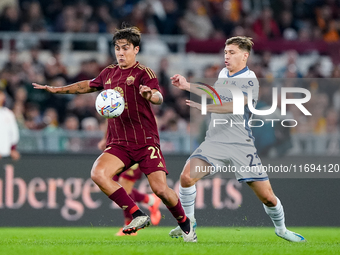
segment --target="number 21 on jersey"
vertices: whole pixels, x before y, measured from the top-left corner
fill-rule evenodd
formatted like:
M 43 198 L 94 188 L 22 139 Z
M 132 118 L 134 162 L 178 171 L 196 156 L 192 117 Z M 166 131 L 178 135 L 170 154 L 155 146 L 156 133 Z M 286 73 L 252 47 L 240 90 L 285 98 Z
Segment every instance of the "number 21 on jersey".
M 147 150 L 151 150 L 150 160 L 151 159 L 155 159 L 159 158 L 160 159 L 162 158 L 160 152 L 159 148 L 151 146 L 147 148 L 149 149 Z

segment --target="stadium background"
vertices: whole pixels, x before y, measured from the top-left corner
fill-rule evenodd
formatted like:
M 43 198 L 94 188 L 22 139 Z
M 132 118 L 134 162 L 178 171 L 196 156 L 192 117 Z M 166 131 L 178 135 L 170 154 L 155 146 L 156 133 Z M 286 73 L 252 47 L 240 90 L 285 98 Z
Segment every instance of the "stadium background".
M 340 74 L 339 58 L 340 48 L 339 38 L 340 6 L 337 0 L 319 1 L 313 0 L 269 1 L 242 0 L 180 1 L 170 0 L 128 1 L 26 1 L 6 0 L 0 2 L 0 86 L 6 90 L 7 97 L 6 106 L 14 110 L 20 129 L 21 138 L 18 148 L 22 154 L 22 159 L 16 163 L 1 159 L 0 192 L 0 214 L 5 221 L 1 221 L 1 226 L 70 226 L 74 225 L 121 226 L 122 218 L 119 208 L 111 208 L 110 202 L 88 181 L 90 168 L 99 151 L 96 146 L 103 133 L 103 119 L 96 115 L 94 107 L 95 93 L 84 95 L 54 95 L 32 89 L 31 82 L 61 86 L 78 80 L 95 78 L 102 68 L 115 61 L 110 41 L 114 29 L 119 27 L 123 21 L 139 27 L 143 33 L 143 43 L 137 60 L 152 68 L 157 74 L 166 100 L 161 107 L 154 107 L 161 133 L 162 149 L 166 156 L 170 173 L 169 186 L 176 186 L 181 169 L 190 150 L 202 140 L 204 124 L 197 114 L 193 119 L 183 101 L 188 95 L 171 87 L 169 77 L 176 73 L 182 74 L 194 81 L 216 78 L 224 63 L 222 51 L 226 37 L 237 35 L 246 35 L 254 38 L 255 46 L 248 66 L 260 79 L 263 91 L 258 105 L 268 104 L 268 85 L 282 79 L 290 86 L 304 86 L 312 92 L 312 100 L 308 106 L 314 116 L 305 118 L 291 108 L 291 115 L 300 122 L 296 128 L 282 130 L 279 125 L 260 128 L 254 131 L 259 152 L 263 162 L 308 164 L 312 162 L 322 164 L 336 163 L 340 153 L 339 134 L 340 91 L 338 86 Z M 275 192 L 281 197 L 287 213 L 287 225 L 308 226 L 340 226 L 335 214 L 340 208 L 332 202 L 337 200 L 338 189 L 335 176 L 325 175 L 317 179 L 307 174 L 304 178 L 276 178 L 272 180 Z M 197 205 L 197 216 L 202 219 L 200 225 L 227 226 L 238 225 L 255 226 L 272 225 L 255 197 L 245 185 L 240 185 L 232 179 L 217 178 L 200 181 L 201 192 Z M 167 211 L 162 209 L 165 218 L 161 224 L 172 225 Z M 137 187 L 149 191 L 143 180 Z

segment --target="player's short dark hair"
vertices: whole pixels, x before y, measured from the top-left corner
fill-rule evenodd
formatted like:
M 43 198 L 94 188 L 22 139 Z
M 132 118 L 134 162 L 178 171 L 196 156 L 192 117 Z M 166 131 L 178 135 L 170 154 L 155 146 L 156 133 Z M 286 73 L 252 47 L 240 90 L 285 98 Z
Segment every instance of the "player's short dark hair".
M 244 36 L 235 36 L 237 37 L 232 37 L 226 40 L 226 41 L 225 45 L 229 45 L 233 44 L 238 46 L 241 50 L 247 51 L 249 53 L 251 52 L 253 44 L 252 38 Z
M 117 29 L 113 36 L 112 42 L 114 46 L 116 42 L 118 40 L 126 39 L 128 43 L 131 43 L 136 47 L 140 45 L 141 38 L 141 34 L 140 30 L 136 27 L 124 27 L 121 29 Z

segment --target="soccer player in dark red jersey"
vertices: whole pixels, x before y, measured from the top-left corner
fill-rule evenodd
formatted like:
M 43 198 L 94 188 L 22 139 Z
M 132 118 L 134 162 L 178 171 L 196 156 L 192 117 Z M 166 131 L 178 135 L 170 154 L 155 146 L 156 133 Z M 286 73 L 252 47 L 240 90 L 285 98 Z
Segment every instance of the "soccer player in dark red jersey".
M 108 120 L 107 139 L 107 148 L 96 160 L 91 171 L 91 178 L 108 197 L 119 205 L 123 210 L 127 210 L 133 217 L 131 223 L 123 228 L 124 234 L 130 234 L 150 225 L 150 217 L 141 210 L 118 183 L 112 180 L 112 177 L 127 169 L 135 163 L 139 163 L 140 169 L 147 177 L 153 191 L 163 202 L 176 219 L 183 232 L 183 239 L 187 242 L 197 242 L 196 234 L 190 221 L 186 216 L 178 197 L 174 191 L 168 187 L 166 180 L 167 172 L 163 155 L 160 149 L 159 137 L 155 118 L 150 104 L 161 104 L 163 99 L 155 73 L 149 68 L 142 65 L 136 61 L 136 56 L 139 51 L 141 35 L 137 27 L 128 27 L 116 31 L 113 37 L 113 42 L 118 65 L 111 65 L 105 68 L 95 79 L 82 81 L 63 87 L 54 87 L 33 83 L 33 87 L 37 89 L 44 89 L 52 93 L 74 94 L 79 93 L 88 93 L 104 89 L 114 89 L 121 93 L 126 102 L 125 109 L 119 117 Z

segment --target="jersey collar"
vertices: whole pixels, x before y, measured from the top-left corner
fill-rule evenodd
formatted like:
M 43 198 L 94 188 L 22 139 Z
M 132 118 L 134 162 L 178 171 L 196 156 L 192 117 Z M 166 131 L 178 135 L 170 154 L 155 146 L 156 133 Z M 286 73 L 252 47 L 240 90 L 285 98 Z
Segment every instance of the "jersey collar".
M 132 68 L 134 68 L 138 66 L 139 64 L 139 62 L 137 60 L 136 63 Z
M 249 70 L 248 66 L 246 66 L 246 67 L 234 74 L 230 76 L 229 75 L 229 70 L 227 70 L 227 77 L 229 78 L 236 77 L 234 76 L 239 75 Z
M 126 69 L 122 69 L 118 66 L 120 65 L 117 66 L 121 69 L 120 70 L 124 71 L 129 70 L 130 70 L 137 67 L 139 64 L 139 63 L 137 60 L 136 63 L 132 66 Z

